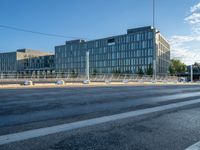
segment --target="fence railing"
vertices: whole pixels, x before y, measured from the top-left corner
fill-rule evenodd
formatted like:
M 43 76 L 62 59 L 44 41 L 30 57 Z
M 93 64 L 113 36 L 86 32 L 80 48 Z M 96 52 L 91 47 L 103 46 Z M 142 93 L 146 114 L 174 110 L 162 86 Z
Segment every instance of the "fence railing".
M 61 73 L 41 74 L 21 74 L 13 72 L 14 73 L 0 73 L 0 82 L 22 82 L 26 80 L 31 80 L 34 82 L 55 82 L 58 80 L 62 80 L 66 82 L 82 82 L 87 79 L 86 75 L 84 74 L 79 74 L 65 73 Z M 90 77 L 90 81 L 93 82 L 108 82 L 106 83 L 113 82 L 178 82 L 178 77 L 174 76 L 160 75 L 162 76 L 156 76 L 156 80 L 153 76 L 147 75 L 127 74 L 120 73 L 118 74 L 101 74 L 97 73 L 99 74 L 91 74 Z

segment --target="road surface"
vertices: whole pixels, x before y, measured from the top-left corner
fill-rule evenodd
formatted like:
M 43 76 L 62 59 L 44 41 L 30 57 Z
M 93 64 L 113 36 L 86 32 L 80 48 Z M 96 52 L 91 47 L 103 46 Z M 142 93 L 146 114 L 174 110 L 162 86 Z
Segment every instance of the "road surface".
M 157 107 L 200 99 L 200 86 L 196 85 L 168 85 L 164 86 L 126 86 L 104 87 L 80 87 L 58 88 L 26 89 L 0 89 L 0 136 L 43 128 L 66 124 L 97 118 L 134 111 Z M 200 140 L 200 103 L 172 110 L 122 119 L 92 126 L 88 126 L 72 130 L 34 138 L 0 145 L 0 149 L 5 150 L 13 149 L 22 150 L 28 150 L 47 149 L 56 150 L 97 149 L 95 150 L 112 149 L 128 150 L 137 149 L 175 149 L 179 150 L 187 148 Z M 1 136 L 0 141 L 1 144 Z

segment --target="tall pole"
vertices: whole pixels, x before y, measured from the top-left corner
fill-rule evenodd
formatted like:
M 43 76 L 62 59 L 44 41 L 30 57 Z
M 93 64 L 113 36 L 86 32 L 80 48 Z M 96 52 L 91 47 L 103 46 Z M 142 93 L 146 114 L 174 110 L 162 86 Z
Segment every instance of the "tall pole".
M 155 0 L 153 0 L 153 26 L 155 29 Z
M 86 79 L 89 81 L 90 80 L 89 75 L 89 51 L 87 51 L 86 54 Z
M 190 68 L 191 72 L 190 70 L 191 74 L 190 75 L 191 77 L 191 82 L 193 82 L 193 65 L 191 65 Z
M 157 56 L 156 52 L 157 54 L 156 41 L 156 36 L 155 21 L 155 0 L 153 0 L 153 46 L 154 48 L 153 47 L 154 51 L 153 68 L 153 77 L 155 82 L 156 80 L 157 76 L 156 78 L 157 75 L 155 74 L 157 73 L 156 66 L 157 68 L 156 63 L 157 63 L 156 60 Z

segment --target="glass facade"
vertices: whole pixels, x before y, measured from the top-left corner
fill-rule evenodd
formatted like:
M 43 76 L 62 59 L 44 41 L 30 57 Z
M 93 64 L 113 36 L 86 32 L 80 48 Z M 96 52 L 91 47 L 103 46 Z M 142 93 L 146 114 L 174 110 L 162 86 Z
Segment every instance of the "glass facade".
M 0 53 L 0 72 L 13 72 L 17 71 L 17 67 L 16 54 L 15 52 L 10 52 L 6 53 Z
M 36 57 L 25 59 L 25 64 L 24 69 L 27 70 L 52 70 L 54 69 L 54 55 L 45 55 L 47 56 L 42 56 Z
M 156 33 L 156 40 L 157 56 L 156 54 L 157 62 L 157 68 L 158 68 L 157 72 L 160 73 L 164 74 L 164 73 L 168 72 L 169 68 L 170 60 L 170 46 L 169 44 L 165 39 L 159 32 L 157 35 Z
M 57 46 L 55 48 L 55 68 L 56 72 L 66 72 L 85 73 L 85 63 L 86 51 L 90 52 L 89 60 L 90 64 L 90 73 L 112 73 L 116 72 L 127 73 L 137 73 L 142 70 L 144 73 L 147 72 L 148 68 L 153 65 L 153 60 L 155 56 L 157 60 L 157 72 L 163 74 L 167 73 L 170 59 L 170 47 L 167 41 L 158 33 L 159 35 L 157 39 L 155 35 L 155 31 L 151 26 L 133 29 L 129 29 L 125 35 L 116 36 L 85 42 L 87 41 L 81 40 L 67 41 L 65 45 Z
M 43 52 L 36 50 L 25 49 L 21 49 L 14 52 L 4 53 L 0 53 L 0 73 L 5 73 L 14 72 L 23 73 L 37 71 L 54 71 L 55 67 L 54 59 L 54 55 L 53 55 L 49 53 Z

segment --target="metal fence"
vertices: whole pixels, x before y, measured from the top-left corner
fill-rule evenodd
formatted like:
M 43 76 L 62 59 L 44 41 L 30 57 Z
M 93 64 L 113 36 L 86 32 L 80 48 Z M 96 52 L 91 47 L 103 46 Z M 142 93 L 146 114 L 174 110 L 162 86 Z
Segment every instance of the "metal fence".
M 30 80 L 34 82 L 35 83 L 54 83 L 59 80 L 62 80 L 66 82 L 82 82 L 85 80 L 87 80 L 87 78 L 85 74 L 60 73 L 42 74 L 21 74 L 13 72 L 11 73 L 0 73 L 0 83 L 22 83 L 26 80 Z M 113 82 L 178 82 L 178 77 L 174 76 L 156 76 L 156 80 L 153 76 L 144 75 L 130 74 L 124 74 L 120 73 L 122 74 L 90 74 L 90 81 L 93 82 L 104 82 L 108 83 Z

